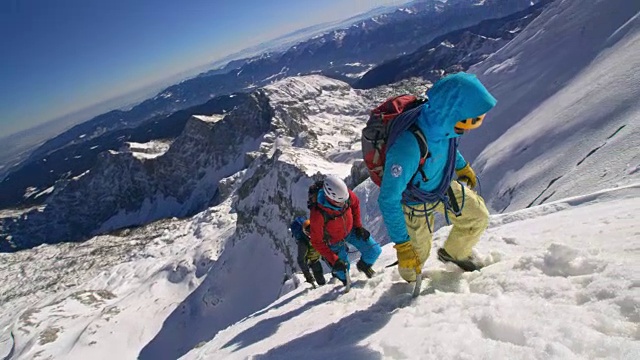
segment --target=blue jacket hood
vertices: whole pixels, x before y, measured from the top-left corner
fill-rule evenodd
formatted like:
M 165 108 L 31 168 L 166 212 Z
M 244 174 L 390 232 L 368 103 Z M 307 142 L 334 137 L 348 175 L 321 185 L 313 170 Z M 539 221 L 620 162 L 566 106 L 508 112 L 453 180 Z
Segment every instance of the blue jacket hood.
M 418 120 L 418 124 L 428 139 L 451 138 L 459 136 L 454 131 L 454 127 L 457 122 L 465 119 L 479 116 L 486 113 L 496 105 L 497 101 L 474 75 L 460 72 L 440 79 L 428 92 L 429 100 L 428 105 L 424 107 Z

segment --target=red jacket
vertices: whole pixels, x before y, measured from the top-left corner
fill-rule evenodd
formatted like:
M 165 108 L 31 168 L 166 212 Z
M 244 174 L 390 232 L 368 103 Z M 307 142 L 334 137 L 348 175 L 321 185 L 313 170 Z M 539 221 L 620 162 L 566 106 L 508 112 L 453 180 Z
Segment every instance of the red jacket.
M 345 239 L 352 230 L 354 228 L 362 227 L 360 212 L 359 198 L 349 189 L 349 207 L 341 210 L 335 210 L 328 207 L 319 200 L 316 208 L 311 209 L 310 214 L 310 236 L 312 246 L 333 265 L 338 257 L 329 247 L 327 244 L 335 244 Z M 329 217 L 338 216 L 326 222 L 322 212 L 325 212 Z

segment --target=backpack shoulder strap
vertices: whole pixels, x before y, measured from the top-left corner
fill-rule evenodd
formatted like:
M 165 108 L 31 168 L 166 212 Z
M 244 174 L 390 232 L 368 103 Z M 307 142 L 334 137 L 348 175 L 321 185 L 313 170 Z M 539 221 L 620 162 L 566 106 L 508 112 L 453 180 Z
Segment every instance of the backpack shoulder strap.
M 321 214 L 323 215 L 325 225 L 328 222 L 344 215 L 349 208 L 350 206 L 350 199 L 347 199 L 345 203 L 344 208 L 340 210 L 337 214 L 330 214 L 325 211 L 320 207 L 316 205 L 316 207 Z
M 426 137 L 415 123 L 410 126 L 409 129 L 416 139 L 418 143 L 420 150 L 420 160 L 419 164 L 418 169 L 411 178 L 410 182 L 413 183 L 416 175 L 420 173 L 424 182 L 429 180 L 426 175 L 423 169 L 424 164 L 427 158 L 429 158 L 431 155 L 428 150 L 428 145 Z
M 426 137 L 419 127 L 415 124 L 415 123 L 411 125 L 409 129 L 411 132 L 416 138 L 417 139 L 420 150 L 421 163 L 423 163 L 429 156 L 430 158 L 430 154 L 428 151 L 428 145 Z

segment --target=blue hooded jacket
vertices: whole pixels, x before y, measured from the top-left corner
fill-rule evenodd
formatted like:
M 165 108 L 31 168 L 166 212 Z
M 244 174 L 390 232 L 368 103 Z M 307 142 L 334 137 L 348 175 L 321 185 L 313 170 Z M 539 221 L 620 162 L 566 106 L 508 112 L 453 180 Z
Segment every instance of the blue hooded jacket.
M 414 184 L 427 191 L 434 191 L 439 185 L 443 178 L 448 156 L 449 139 L 460 136 L 454 132 L 454 127 L 457 122 L 465 119 L 479 116 L 486 113 L 496 105 L 497 101 L 474 75 L 461 72 L 441 78 L 429 91 L 429 102 L 424 106 L 416 123 L 426 137 L 431 156 L 426 159 L 423 169 L 428 180 L 424 183 L 421 176 L 414 177 Z M 404 131 L 387 151 L 383 176 L 378 203 L 391 240 L 396 243 L 403 243 L 409 240 L 401 202 L 403 192 L 418 169 L 420 158 L 420 149 L 416 137 L 409 131 Z M 467 165 L 466 160 L 457 151 L 455 168 L 460 169 Z

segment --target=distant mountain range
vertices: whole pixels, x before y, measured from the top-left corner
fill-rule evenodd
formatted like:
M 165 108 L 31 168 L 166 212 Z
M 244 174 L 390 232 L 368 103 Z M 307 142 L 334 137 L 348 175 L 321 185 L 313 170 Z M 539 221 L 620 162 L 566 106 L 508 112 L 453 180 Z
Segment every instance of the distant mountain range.
M 351 85 L 355 88 L 367 89 L 392 83 L 412 77 L 418 77 L 435 82 L 444 75 L 466 70 L 472 65 L 481 62 L 511 40 L 542 12 L 543 7 L 554 0 L 543 0 L 537 4 L 516 13 L 497 19 L 485 20 L 476 25 L 454 31 L 439 37 L 410 54 L 402 56 L 382 64 L 369 71 Z
M 154 97 L 143 102 L 127 111 L 113 110 L 74 127 L 44 143 L 19 165 L 11 169 L 0 184 L 0 208 L 21 207 L 42 204 L 51 193 L 43 191 L 54 185 L 55 181 L 80 175 L 93 167 L 100 152 L 110 149 L 117 150 L 127 141 L 143 142 L 158 139 L 176 138 L 190 115 L 202 110 L 193 107 L 214 99 L 214 103 L 226 104 L 230 99 L 216 99 L 219 95 L 248 91 L 293 75 L 319 73 L 350 82 L 356 81 L 361 74 L 381 63 L 409 53 L 445 34 L 475 25 L 485 20 L 499 18 L 529 7 L 530 0 L 495 0 L 482 2 L 466 0 L 444 2 L 430 0 L 416 2 L 389 12 L 364 19 L 354 18 L 358 21 L 346 28 L 334 30 L 297 44 L 283 52 L 262 54 L 256 57 L 231 62 L 219 73 L 205 74 L 169 87 Z M 182 110 L 187 112 L 171 115 Z M 163 130 L 154 130 L 157 125 Z
M 48 198 L 43 208 L 29 211 L 17 218 L 0 219 L 0 239 L 10 234 L 9 241 L 0 241 L 0 251 L 30 247 L 43 243 L 80 240 L 91 234 L 144 223 L 168 216 L 185 216 L 210 204 L 214 200 L 220 179 L 244 169 L 245 152 L 258 149 L 260 136 L 270 128 L 271 112 L 267 98 L 259 89 L 252 93 L 220 97 L 202 106 L 174 114 L 172 121 L 159 121 L 145 131 L 141 128 L 121 149 L 104 151 L 99 148 L 105 145 L 104 141 L 94 146 L 96 157 L 93 167 L 79 175 L 56 181 L 55 188 L 33 195 L 39 197 L 46 194 Z M 180 135 L 170 144 L 144 141 L 151 137 L 167 137 L 175 132 L 176 127 L 180 127 Z M 108 137 L 113 145 L 125 141 L 131 134 L 112 132 Z M 74 159 L 50 159 L 55 163 L 83 162 L 82 156 Z M 213 114 L 209 116 L 191 116 L 194 111 L 200 114 Z M 134 138 L 146 144 L 135 143 Z

